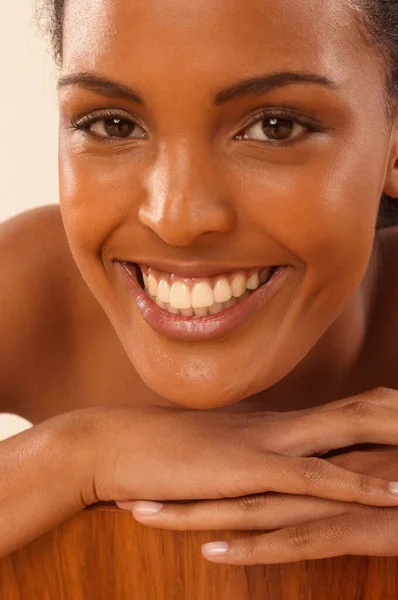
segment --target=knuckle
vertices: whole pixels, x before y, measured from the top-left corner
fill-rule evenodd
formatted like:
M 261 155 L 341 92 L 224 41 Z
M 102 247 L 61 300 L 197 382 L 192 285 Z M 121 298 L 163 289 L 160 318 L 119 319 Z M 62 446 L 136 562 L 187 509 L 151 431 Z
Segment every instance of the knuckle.
M 313 551 L 316 547 L 329 546 L 334 547 L 342 541 L 347 534 L 347 529 L 341 522 L 330 520 L 325 523 L 321 529 L 315 529 L 311 523 L 301 525 L 290 529 L 287 538 L 288 545 L 296 550 L 301 551 L 304 555 L 308 550 Z
M 378 386 L 378 387 L 368 390 L 361 394 L 364 399 L 373 403 L 391 405 L 389 404 L 393 401 L 395 404 L 398 398 L 398 393 L 396 389 L 390 388 L 383 386 Z
M 294 527 L 289 530 L 287 540 L 287 544 L 295 550 L 303 551 L 309 548 L 313 545 L 314 539 L 311 528 L 306 524 L 299 525 L 301 526 Z
M 178 521 L 180 523 L 184 522 L 185 524 L 195 518 L 197 511 L 197 506 L 194 502 L 190 501 L 186 503 L 180 501 L 175 504 L 171 501 L 168 500 L 169 510 Z
M 264 510 L 267 503 L 267 494 L 253 494 L 236 498 L 234 505 L 238 513 L 250 514 L 255 513 Z
M 239 555 L 242 559 L 246 559 L 255 556 L 259 551 L 259 536 L 254 536 L 250 537 L 247 537 L 239 540 L 236 544 L 235 549 L 235 553 Z
M 374 397 L 382 399 L 387 398 L 391 398 L 391 396 L 397 396 L 397 390 L 383 386 L 380 386 L 376 388 L 368 391 L 368 394 Z
M 358 474 L 355 478 L 354 488 L 359 495 L 368 495 L 374 491 L 374 487 L 369 476 L 364 474 Z
M 325 480 L 325 475 L 325 461 L 320 458 L 316 457 L 310 457 L 301 460 L 300 473 L 305 482 L 314 483 L 319 483 Z
M 364 421 L 366 422 L 378 412 L 377 405 L 369 401 L 363 400 L 357 400 L 349 404 L 345 405 L 341 408 L 342 413 L 345 418 L 352 420 L 356 423 Z

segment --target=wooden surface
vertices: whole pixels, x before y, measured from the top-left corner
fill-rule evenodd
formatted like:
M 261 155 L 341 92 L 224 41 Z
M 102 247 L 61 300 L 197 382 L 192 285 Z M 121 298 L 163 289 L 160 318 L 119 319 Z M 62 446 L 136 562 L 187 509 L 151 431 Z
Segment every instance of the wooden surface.
M 0 600 L 7 600 L 398 600 L 398 558 L 364 557 L 346 557 L 286 564 L 244 567 L 235 567 L 210 563 L 202 556 L 200 548 L 202 543 L 215 540 L 238 538 L 248 534 L 244 532 L 177 532 L 153 529 L 137 523 L 128 512 L 119 510 L 115 505 L 100 504 L 86 509 L 67 522 L 11 555 L 0 560 Z

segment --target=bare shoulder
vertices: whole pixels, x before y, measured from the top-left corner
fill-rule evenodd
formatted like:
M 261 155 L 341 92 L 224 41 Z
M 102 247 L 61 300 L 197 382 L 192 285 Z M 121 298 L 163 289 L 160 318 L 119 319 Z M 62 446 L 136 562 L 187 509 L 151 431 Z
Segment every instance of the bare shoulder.
M 62 261 L 62 266 L 72 266 L 73 260 L 71 256 L 63 226 L 59 205 L 49 205 L 32 209 L 18 215 L 0 224 L 0 247 L 2 251 L 0 264 L 1 270 L 1 276 L 9 276 L 17 286 L 26 284 L 26 277 L 30 283 L 36 282 L 38 292 L 40 281 L 40 274 L 55 272 L 56 268 L 56 259 Z M 23 269 L 24 281 L 19 277 L 17 269 Z M 31 274 L 31 266 L 36 267 Z
M 53 340 L 63 340 L 73 315 L 70 307 L 75 305 L 74 300 L 87 293 L 87 289 L 70 252 L 62 221 L 59 205 L 50 205 L 30 210 L 0 224 L 0 339 L 0 411 L 18 412 L 19 392 L 21 387 L 31 380 L 44 364 L 51 365 L 50 354 L 62 351 Z

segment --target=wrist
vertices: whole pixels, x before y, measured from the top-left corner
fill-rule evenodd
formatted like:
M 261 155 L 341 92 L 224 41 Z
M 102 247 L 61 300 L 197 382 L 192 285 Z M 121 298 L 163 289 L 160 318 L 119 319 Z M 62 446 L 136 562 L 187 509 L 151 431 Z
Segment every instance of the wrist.
M 99 501 L 95 488 L 95 466 L 98 444 L 98 410 L 102 407 L 89 407 L 78 409 L 64 413 L 55 417 L 57 424 L 52 430 L 55 437 L 54 442 L 59 451 L 60 457 L 60 464 L 64 465 L 65 472 L 69 479 L 70 491 L 76 495 L 76 499 L 81 509 Z

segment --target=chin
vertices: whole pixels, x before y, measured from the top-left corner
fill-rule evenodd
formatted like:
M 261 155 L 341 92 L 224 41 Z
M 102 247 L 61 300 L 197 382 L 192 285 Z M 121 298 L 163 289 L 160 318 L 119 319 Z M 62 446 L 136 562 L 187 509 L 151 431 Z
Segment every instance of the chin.
M 261 385 L 259 390 L 253 386 L 247 384 L 247 382 L 237 385 L 236 381 L 221 382 L 218 378 L 211 381 L 194 379 L 180 378 L 166 374 L 160 378 L 154 378 L 153 370 L 149 372 L 138 372 L 142 379 L 151 390 L 175 405 L 186 408 L 201 410 L 206 410 L 219 408 L 235 404 L 262 390 L 265 386 Z

